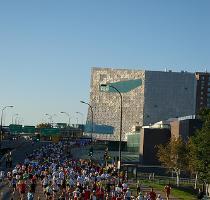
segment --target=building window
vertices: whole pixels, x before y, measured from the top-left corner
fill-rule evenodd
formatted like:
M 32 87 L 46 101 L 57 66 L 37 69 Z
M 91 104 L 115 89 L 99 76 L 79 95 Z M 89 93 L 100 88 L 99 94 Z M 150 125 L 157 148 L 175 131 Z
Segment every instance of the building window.
M 208 92 L 210 92 L 210 88 L 208 88 Z
M 207 93 L 207 97 L 210 97 L 210 93 Z
M 201 76 L 201 80 L 205 80 L 205 77 L 203 76 Z
M 208 86 L 210 86 L 210 80 L 208 83 Z
M 201 95 L 205 94 L 203 93 L 205 92 L 201 91 Z

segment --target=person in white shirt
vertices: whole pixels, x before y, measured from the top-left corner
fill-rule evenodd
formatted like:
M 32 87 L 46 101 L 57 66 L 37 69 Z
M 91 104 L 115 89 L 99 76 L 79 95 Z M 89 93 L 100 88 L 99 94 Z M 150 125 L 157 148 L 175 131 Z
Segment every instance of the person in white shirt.
M 127 191 L 128 185 L 125 183 L 123 183 L 122 186 L 124 192 L 126 192 Z
M 144 197 L 142 193 L 140 191 L 139 195 L 136 200 L 144 200 Z
M 130 200 L 131 198 L 131 192 L 128 187 L 127 190 L 125 194 L 125 200 Z
M 12 172 L 13 175 L 16 175 L 17 173 L 17 168 L 14 168 Z
M 59 177 L 62 181 L 64 178 L 64 173 L 65 172 L 61 171 L 59 173 Z
M 163 200 L 163 199 L 159 193 L 156 199 L 157 200 Z
M 4 171 L 0 171 L 0 182 L 2 182 L 3 181 L 5 176 L 5 172 Z
M 118 185 L 115 187 L 115 190 L 118 194 L 122 192 L 121 186 L 120 188 Z
M 77 177 L 77 183 L 78 181 L 81 186 L 83 183 L 83 178 L 80 176 Z

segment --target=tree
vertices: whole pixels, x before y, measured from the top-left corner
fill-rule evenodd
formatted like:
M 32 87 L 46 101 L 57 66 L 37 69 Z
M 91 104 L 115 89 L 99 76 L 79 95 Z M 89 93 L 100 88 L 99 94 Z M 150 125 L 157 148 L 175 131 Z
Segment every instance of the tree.
M 176 183 L 178 187 L 179 185 L 180 171 L 186 168 L 188 162 L 186 158 L 186 153 L 187 147 L 181 137 L 177 138 L 174 138 L 169 141 L 166 145 L 162 145 L 162 144 L 157 146 L 158 152 L 157 151 L 157 156 L 162 165 L 166 167 L 171 170 L 173 170 L 176 174 Z
M 201 112 L 200 117 L 203 122 L 203 126 L 202 129 L 198 130 L 195 135 L 189 139 L 188 147 L 189 149 L 189 167 L 190 171 L 196 173 L 198 177 L 203 183 L 206 187 L 210 182 L 210 109 L 206 109 Z
M 205 122 L 209 121 L 210 117 L 210 109 L 208 108 L 202 108 L 204 109 L 200 110 L 197 116 L 197 118 L 201 120 L 205 123 Z
M 41 123 L 37 125 L 37 128 L 52 128 L 52 125 L 48 123 Z

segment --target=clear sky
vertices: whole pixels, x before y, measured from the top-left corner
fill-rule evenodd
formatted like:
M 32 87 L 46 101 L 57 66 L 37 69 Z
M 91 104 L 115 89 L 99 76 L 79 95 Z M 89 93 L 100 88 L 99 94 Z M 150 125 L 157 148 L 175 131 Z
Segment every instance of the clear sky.
M 210 70 L 210 0 L 204 0 L 120 0 L 45 0 L 21 0 L 15 1 L 9 0 L 5 1 L 1 0 L 0 6 L 0 107 L 11 104 L 14 108 L 5 110 L 5 124 L 10 123 L 14 114 L 19 113 L 25 125 L 29 125 L 48 120 L 44 113 L 57 114 L 53 121 L 67 121 L 67 118 L 58 112 L 65 111 L 73 115 L 72 122 L 76 122 L 76 117 L 82 118 L 74 113 L 77 111 L 87 114 L 87 106 L 80 103 L 80 100 L 89 101 L 90 71 L 93 66 L 102 67 L 125 68 L 156 70 L 162 70 L 166 67 L 174 71 L 199 71 Z

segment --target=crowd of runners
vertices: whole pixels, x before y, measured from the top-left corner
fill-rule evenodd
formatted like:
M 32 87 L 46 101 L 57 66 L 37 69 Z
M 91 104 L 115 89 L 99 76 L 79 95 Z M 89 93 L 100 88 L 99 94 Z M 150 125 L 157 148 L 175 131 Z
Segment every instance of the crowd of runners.
M 140 186 L 137 189 L 138 195 L 132 196 L 131 191 L 128 186 L 127 179 L 124 173 L 119 173 L 115 165 L 101 166 L 98 163 L 91 160 L 75 160 L 71 155 L 69 150 L 75 143 L 60 142 L 57 144 L 49 144 L 39 149 L 34 150 L 32 154 L 26 156 L 24 162 L 18 164 L 10 171 L 6 175 L 9 181 L 12 192 L 12 199 L 24 199 L 31 200 L 35 199 L 72 200 L 119 200 L 124 199 L 128 200 L 132 199 L 143 200 L 160 200 L 162 199 L 160 195 L 156 195 L 154 191 L 152 190 L 146 194 L 142 194 Z M 41 186 L 42 193 L 44 194 L 44 199 L 37 194 L 37 185 Z

